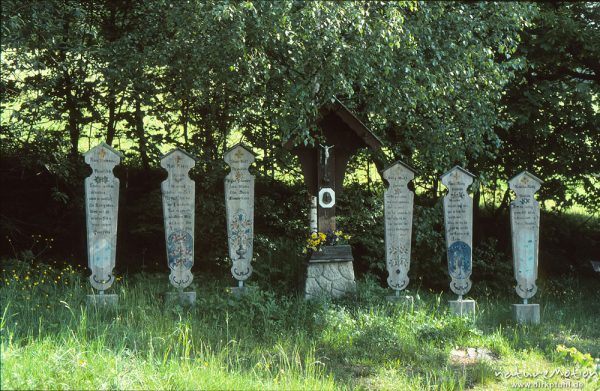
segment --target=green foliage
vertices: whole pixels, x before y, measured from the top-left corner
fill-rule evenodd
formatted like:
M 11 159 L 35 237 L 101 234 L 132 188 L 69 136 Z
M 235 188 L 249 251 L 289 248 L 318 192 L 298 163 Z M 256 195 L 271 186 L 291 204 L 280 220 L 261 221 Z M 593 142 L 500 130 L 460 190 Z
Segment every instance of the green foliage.
M 600 209 L 600 184 L 598 176 L 600 172 L 600 160 L 598 152 L 600 148 L 600 113 L 598 105 L 600 90 L 600 68 L 597 60 L 600 56 L 600 29 L 598 24 L 600 9 L 597 3 L 589 2 L 574 3 L 537 4 L 538 10 L 514 55 L 521 65 L 515 72 L 515 78 L 507 87 L 502 101 L 507 125 L 494 130 L 502 141 L 502 146 L 493 165 L 502 177 L 509 177 L 524 169 L 531 170 L 546 181 L 540 190 L 539 199 L 554 201 L 558 210 L 566 210 L 575 203 L 585 205 L 589 214 L 597 214 Z
M 489 289 L 497 293 L 513 293 L 512 284 L 508 284 L 507 281 L 512 281 L 514 277 L 512 256 L 505 254 L 500 247 L 497 238 L 490 237 L 477 244 L 473 250 L 473 270 L 477 270 L 473 277 L 476 281 L 474 286 L 477 290 L 479 281 L 484 282 L 485 289 Z
M 596 365 L 593 358 L 589 353 L 585 354 L 579 351 L 574 347 L 568 348 L 562 344 L 556 345 L 556 351 L 562 359 L 568 362 L 571 361 L 579 366 L 586 368 L 590 368 L 595 369 Z

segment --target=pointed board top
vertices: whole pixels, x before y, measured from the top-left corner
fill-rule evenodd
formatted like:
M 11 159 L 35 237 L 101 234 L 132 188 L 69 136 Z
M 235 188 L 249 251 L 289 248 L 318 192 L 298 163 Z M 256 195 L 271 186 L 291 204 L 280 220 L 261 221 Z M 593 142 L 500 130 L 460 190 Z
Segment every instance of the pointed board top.
M 412 173 L 416 174 L 417 172 L 418 171 L 411 166 L 405 163 L 400 160 L 398 160 L 394 162 L 385 167 L 385 168 L 381 171 L 385 173 L 387 171 L 398 165 L 400 165 L 412 172 Z
M 83 155 L 86 156 L 93 154 L 95 150 L 99 148 L 103 148 L 107 149 L 111 152 L 117 156 L 122 159 L 124 156 L 122 153 L 111 147 L 111 146 L 104 142 L 101 142 L 83 154 Z
M 478 177 L 465 169 L 457 165 L 454 166 L 454 167 L 445 173 L 439 178 L 443 180 L 446 176 L 447 176 L 454 172 L 454 171 L 458 170 L 461 172 L 474 179 Z
M 240 143 L 238 143 L 231 148 L 225 153 L 224 157 L 224 161 L 233 169 L 247 169 L 254 161 L 256 156 L 251 150 Z
M 539 178 L 526 170 L 525 170 L 514 176 L 508 180 L 509 184 L 516 183 L 522 176 L 526 176 L 530 179 L 536 182 L 540 185 L 541 185 L 545 182 Z
M 186 151 L 178 147 L 176 147 L 169 152 L 163 155 L 160 159 L 161 161 L 168 157 L 170 155 L 176 152 L 178 152 L 182 153 L 192 159 L 193 159 L 196 163 L 198 159 L 194 156 Z
M 233 152 L 234 149 L 238 148 L 242 148 L 249 153 L 254 157 L 256 157 L 256 154 L 248 147 L 241 143 L 237 143 L 231 147 L 225 152 L 224 156 L 226 156 L 232 152 Z

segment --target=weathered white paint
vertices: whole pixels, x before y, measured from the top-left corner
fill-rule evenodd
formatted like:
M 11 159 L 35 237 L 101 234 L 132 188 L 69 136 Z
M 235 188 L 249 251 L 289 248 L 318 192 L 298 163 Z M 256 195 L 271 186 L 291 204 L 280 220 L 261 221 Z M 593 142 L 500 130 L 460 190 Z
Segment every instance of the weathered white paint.
M 232 266 L 231 270 L 233 277 L 239 281 L 243 281 L 249 278 L 252 272 L 253 240 L 254 210 L 254 176 L 249 173 L 248 169 L 255 159 L 255 155 L 244 146 L 237 144 L 228 151 L 223 158 L 232 170 L 225 178 L 225 192 L 229 256 L 232 261 Z
M 168 177 L 161 185 L 167 259 L 168 265 L 171 271 L 169 278 L 172 285 L 177 288 L 182 289 L 190 285 L 193 279 L 193 275 L 191 271 L 194 261 L 194 235 L 195 213 L 195 182 L 190 179 L 189 172 L 195 165 L 195 159 L 188 153 L 180 149 L 176 148 L 161 158 L 160 165 L 168 172 Z
M 90 279 L 91 285 L 96 289 L 103 291 L 109 288 L 114 281 L 113 270 L 115 266 L 117 234 L 119 188 L 119 181 L 113 174 L 114 167 L 119 164 L 122 155 L 105 143 L 101 143 L 84 154 L 85 162 L 90 165 L 93 171 L 91 175 L 85 179 L 85 192 L 88 258 L 88 265 L 92 272 Z
M 386 249 L 386 263 L 388 274 L 387 282 L 392 289 L 399 291 L 406 288 L 409 282 L 408 273 L 410 267 L 412 226 L 414 193 L 406 187 L 410 181 L 414 179 L 414 170 L 401 162 L 397 162 L 383 171 L 383 178 L 388 182 L 389 186 L 384 192 L 385 241 Z
M 448 264 L 449 272 L 451 278 L 450 289 L 461 298 L 470 290 L 472 284 L 470 278 L 472 271 L 472 242 L 473 228 L 472 224 L 473 202 L 467 191 L 468 187 L 473 183 L 475 176 L 459 166 L 455 166 L 441 177 L 442 183 L 449 189 L 443 201 Z
M 534 296 L 537 290 L 536 284 L 538 264 L 539 230 L 540 207 L 534 195 L 541 187 L 542 181 L 527 171 L 523 171 L 508 181 L 511 190 L 515 191 L 516 199 L 510 204 L 510 209 L 512 240 L 513 251 L 514 273 L 517 283 L 516 290 L 519 296 L 525 300 Z

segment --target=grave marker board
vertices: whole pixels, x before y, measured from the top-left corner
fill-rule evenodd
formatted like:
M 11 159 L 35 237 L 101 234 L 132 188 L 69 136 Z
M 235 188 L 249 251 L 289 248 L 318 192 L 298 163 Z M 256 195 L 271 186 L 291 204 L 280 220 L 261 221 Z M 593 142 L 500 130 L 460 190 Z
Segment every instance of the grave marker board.
M 451 277 L 450 289 L 461 298 L 470 290 L 472 284 L 470 278 L 472 271 L 472 242 L 473 228 L 472 224 L 473 202 L 467 191 L 468 187 L 473 183 L 475 176 L 459 166 L 455 166 L 441 177 L 442 183 L 448 188 L 448 192 L 444 198 L 443 202 L 448 264 L 449 273 Z
M 535 282 L 537 278 L 539 237 L 540 206 L 534 195 L 540 188 L 543 181 L 525 170 L 516 176 L 509 180 L 509 186 L 516 194 L 516 199 L 510 204 L 511 230 L 515 279 L 517 283 L 516 290 L 518 295 L 525 300 L 534 296 L 537 290 Z
M 195 182 L 189 178 L 189 172 L 195 165 L 195 158 L 183 150 L 176 148 L 161 158 L 160 164 L 168 173 L 167 179 L 161 183 L 162 199 L 167 257 L 168 265 L 171 271 L 169 278 L 172 285 L 180 290 L 189 286 L 194 278 L 191 271 L 194 261 L 195 194 Z
M 105 143 L 101 143 L 84 154 L 85 161 L 93 170 L 92 174 L 85 179 L 85 196 L 88 254 L 88 265 L 92 272 L 90 279 L 91 285 L 102 293 L 111 286 L 114 281 L 114 276 L 112 272 L 115 266 L 117 234 L 119 187 L 119 179 L 115 178 L 113 170 L 120 162 L 122 155 Z
M 255 159 L 254 153 L 244 146 L 237 144 L 225 153 L 224 159 L 231 169 L 230 173 L 225 178 L 225 192 L 227 227 L 229 256 L 232 261 L 231 271 L 234 278 L 241 282 L 249 278 L 252 273 L 253 239 L 254 211 L 254 176 L 249 173 L 248 169 Z
M 414 194 L 407 186 L 410 181 L 414 179 L 414 169 L 399 161 L 383 171 L 383 178 L 388 181 L 389 186 L 384 192 L 385 241 L 386 249 L 386 263 L 388 274 L 387 282 L 390 287 L 397 291 L 405 289 L 409 282 L 408 273 L 410 266 L 412 225 Z

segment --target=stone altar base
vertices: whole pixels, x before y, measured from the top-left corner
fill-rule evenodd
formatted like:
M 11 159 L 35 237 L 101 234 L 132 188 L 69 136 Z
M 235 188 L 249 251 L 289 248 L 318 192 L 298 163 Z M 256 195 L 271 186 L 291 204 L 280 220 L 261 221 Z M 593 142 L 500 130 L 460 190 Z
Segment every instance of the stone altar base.
M 118 294 L 93 294 L 91 295 L 87 295 L 86 301 L 88 306 L 108 306 L 113 307 L 118 304 Z
M 337 298 L 354 291 L 356 286 L 355 281 L 352 261 L 344 262 L 329 262 L 309 263 L 308 267 L 307 276 L 305 287 L 305 298 L 309 299 L 326 296 Z
M 405 307 L 408 309 L 410 309 L 414 308 L 414 296 L 404 295 L 395 296 L 397 295 L 392 295 L 390 296 L 386 296 L 387 301 L 391 302 L 396 303 Z
M 308 299 L 320 297 L 332 297 L 337 298 L 354 291 L 356 286 L 353 268 L 353 257 L 350 245 L 339 245 L 337 246 L 324 246 L 318 251 L 313 252 L 309 261 L 305 286 L 305 298 Z
M 513 304 L 512 307 L 513 316 L 516 322 L 523 324 L 540 324 L 540 308 L 539 304 Z
M 475 315 L 476 303 L 474 300 L 452 300 L 448 302 L 450 309 L 451 313 L 462 316 L 471 316 Z
M 168 305 L 178 304 L 182 306 L 192 306 L 195 304 L 196 296 L 196 291 L 191 291 L 189 292 L 166 292 L 164 298 L 165 296 L 165 304 Z

